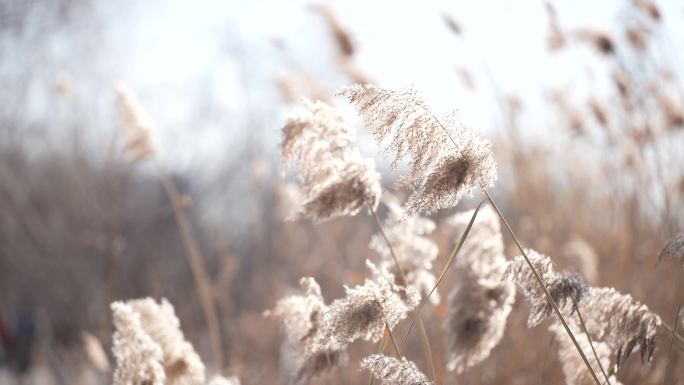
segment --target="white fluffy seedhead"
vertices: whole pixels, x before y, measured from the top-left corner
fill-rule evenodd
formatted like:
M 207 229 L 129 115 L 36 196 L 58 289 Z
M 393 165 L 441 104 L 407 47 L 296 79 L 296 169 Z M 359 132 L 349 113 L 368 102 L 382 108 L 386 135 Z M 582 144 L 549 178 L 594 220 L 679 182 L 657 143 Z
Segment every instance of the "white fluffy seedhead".
M 320 221 L 338 216 L 355 214 L 365 207 L 377 208 L 381 194 L 380 175 L 375 169 L 375 161 L 371 158 L 364 158 L 353 144 L 356 134 L 355 130 L 336 109 L 322 102 L 314 102 L 304 99 L 302 107 L 288 118 L 282 130 L 281 148 L 283 165 L 287 167 L 296 161 L 297 175 L 304 197 L 303 202 L 298 212 L 294 214 L 294 218 L 309 218 Z
M 366 261 L 374 276 L 373 280 L 368 280 L 362 285 L 351 288 L 346 288 L 346 297 L 332 301 L 328 311 L 324 314 L 319 332 L 315 336 L 310 348 L 316 350 L 324 348 L 332 348 L 343 349 L 350 343 L 358 339 L 376 342 L 382 337 L 385 323 L 391 328 L 407 316 L 408 312 L 415 308 L 420 300 L 420 296 L 415 288 L 397 285 L 393 275 L 383 269 L 377 269 L 371 262 Z
M 475 186 L 489 187 L 496 181 L 496 167 L 489 142 L 480 138 L 475 132 L 464 127 L 459 127 L 450 134 L 447 127 L 454 126 L 452 114 L 440 121 L 417 91 L 411 88 L 395 91 L 382 89 L 368 84 L 362 85 L 358 84 L 340 89 L 337 94 L 346 97 L 349 102 L 355 105 L 378 142 L 393 154 L 393 165 L 397 166 L 403 159 L 408 159 L 411 167 L 409 174 L 404 177 L 401 183 L 415 188 L 405 207 L 407 214 L 414 214 L 419 212 L 432 213 L 440 209 L 455 205 L 463 195 L 469 194 Z
M 375 378 L 379 380 L 382 384 L 393 385 L 433 385 L 434 383 L 412 362 L 403 357 L 398 359 L 380 354 L 374 354 L 364 358 L 360 364 L 361 368 L 369 370 Z

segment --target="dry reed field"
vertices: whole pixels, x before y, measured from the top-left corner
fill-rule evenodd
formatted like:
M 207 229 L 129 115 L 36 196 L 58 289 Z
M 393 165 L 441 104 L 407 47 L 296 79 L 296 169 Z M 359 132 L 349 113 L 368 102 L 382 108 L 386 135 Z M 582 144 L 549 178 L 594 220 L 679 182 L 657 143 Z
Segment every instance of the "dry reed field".
M 681 61 L 684 7 L 643 0 L 623 0 L 610 9 L 614 21 L 606 28 L 590 23 L 593 5 L 542 1 L 533 4 L 543 20 L 536 42 L 494 39 L 494 47 L 507 52 L 509 44 L 529 59 L 548 58 L 575 82 L 541 88 L 531 83 L 513 90 L 497 81 L 499 73 L 485 59 L 447 63 L 448 75 L 418 69 L 441 88 L 455 87 L 494 127 L 473 127 L 466 108 L 424 90 L 405 76 L 400 84 L 364 60 L 364 34 L 349 27 L 354 19 L 378 18 L 374 6 L 294 1 L 287 16 L 260 9 L 247 24 L 259 25 L 295 15 L 318 29 L 266 37 L 244 26 L 220 29 L 210 15 L 228 9 L 245 16 L 241 5 L 121 2 L 72 0 L 44 1 L 9 0 L 0 4 L 0 79 L 5 87 L 0 105 L 0 385 L 153 385 L 348 384 L 429 385 L 465 384 L 684 385 L 684 77 Z M 458 57 L 487 39 L 469 31 L 487 20 L 469 20 L 432 3 L 407 7 L 438 25 L 439 37 L 416 21 L 414 36 Z M 221 56 L 211 56 L 211 65 L 200 64 L 202 39 L 192 40 L 170 17 L 172 8 L 195 10 L 211 34 L 262 39 L 277 72 L 251 60 L 250 50 L 230 40 L 218 39 L 221 52 L 235 59 L 227 68 Z M 189 57 L 188 63 L 157 60 L 149 73 L 136 68 L 134 52 L 145 59 L 167 53 Z M 305 53 L 292 41 L 314 35 Z M 383 42 L 381 55 L 397 55 L 392 41 Z M 398 56 L 413 65 L 435 59 Z M 393 24 L 376 20 L 379 36 Z M 532 65 L 522 76 L 541 77 Z M 489 34 L 507 34 L 491 25 Z M 185 79 L 184 70 L 201 74 Z

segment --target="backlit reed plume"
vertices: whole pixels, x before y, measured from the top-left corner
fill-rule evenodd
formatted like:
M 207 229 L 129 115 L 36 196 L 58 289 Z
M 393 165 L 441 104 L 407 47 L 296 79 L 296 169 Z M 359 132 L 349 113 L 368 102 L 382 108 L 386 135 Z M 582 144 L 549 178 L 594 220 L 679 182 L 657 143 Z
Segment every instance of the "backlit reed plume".
M 684 269 L 684 233 L 681 233 L 667 241 L 665 245 L 659 254 L 658 258 L 659 262 L 662 262 L 672 260 L 679 260 L 679 261 Z
M 563 245 L 561 253 L 563 260 L 575 270 L 579 272 L 587 283 L 597 283 L 598 275 L 598 264 L 599 258 L 593 247 L 586 241 L 581 238 L 574 238 Z
M 655 348 L 655 338 L 657 330 L 662 324 L 660 317 L 649 310 L 647 306 L 635 301 L 631 295 L 618 293 L 614 288 L 595 288 L 591 287 L 579 303 L 579 308 L 584 318 L 587 330 L 593 338 L 606 343 L 610 347 L 617 366 L 621 366 L 625 359 L 637 348 L 640 352 L 642 361 L 650 361 Z
M 378 269 L 371 262 L 366 261 L 373 274 L 373 280 L 367 279 L 364 284 L 353 288 L 345 287 L 346 296 L 332 302 L 322 318 L 319 330 L 314 337 L 310 347 L 311 351 L 327 349 L 343 349 L 350 343 L 359 339 L 376 342 L 381 339 L 386 323 L 391 329 L 401 320 L 406 318 L 408 312 L 415 308 L 420 300 L 420 296 L 416 289 L 410 286 L 401 286 L 396 284 L 394 276 L 384 269 Z
M 550 258 L 529 248 L 526 253 L 530 261 L 545 283 L 552 298 L 561 309 L 569 314 L 575 312 L 574 304 L 579 302 L 582 297 L 587 293 L 588 287 L 578 274 L 564 272 L 560 273 L 556 272 Z M 522 256 L 518 256 L 510 262 L 504 274 L 504 279 L 515 282 L 531 305 L 530 314 L 528 318 L 528 327 L 536 326 L 549 316 L 554 313 L 553 305 L 547 300 L 544 290 L 537 281 L 533 273 Z
M 113 377 L 113 385 L 164 385 L 166 379 L 163 366 L 163 353 L 161 348 L 143 329 L 139 314 L 126 304 L 122 302 L 113 302 L 111 306 L 115 331 L 113 337 L 113 345 L 112 349 L 116 362 L 116 366 Z
M 435 285 L 436 278 L 432 271 L 432 265 L 438 254 L 438 245 L 431 239 L 426 236 L 435 230 L 435 223 L 430 219 L 417 215 L 412 215 L 402 219 L 402 211 L 399 202 L 392 195 L 386 194 L 384 200 L 389 210 L 385 225 L 385 233 L 408 282 L 406 283 L 414 287 L 420 292 L 427 296 Z M 401 282 L 401 276 L 392 257 L 390 249 L 381 234 L 375 234 L 371 239 L 369 247 L 377 252 L 382 258 L 380 266 L 388 270 Z M 439 304 L 440 300 L 439 293 L 435 290 L 430 297 L 430 301 L 434 304 Z
M 616 46 L 613 39 L 608 32 L 594 28 L 581 28 L 574 31 L 574 36 L 578 41 L 592 45 L 597 51 L 605 55 L 611 55 L 615 53 Z
M 546 41 L 547 43 L 547 47 L 551 52 L 556 51 L 564 47 L 566 43 L 566 38 L 564 33 L 561 28 L 559 23 L 557 11 L 554 5 L 549 1 L 545 1 L 544 5 L 546 9 L 548 20 L 548 33 Z
M 549 328 L 558 344 L 558 354 L 565 380 L 566 385 L 595 385 L 594 380 L 586 369 L 585 365 L 575 346 L 560 323 L 554 322 Z M 593 339 L 592 343 L 597 356 L 594 355 L 587 336 L 575 327 L 574 334 L 583 351 L 592 353 L 586 355 L 595 373 L 600 373 L 601 367 L 606 368 L 611 368 L 611 348 L 605 343 Z M 620 383 L 613 377 L 609 378 L 611 385 L 620 385 Z M 595 358 L 598 357 L 599 361 Z
M 382 384 L 393 385 L 432 385 L 433 383 L 424 373 L 420 371 L 414 363 L 404 358 L 399 359 L 386 356 L 382 354 L 374 354 L 364 358 L 360 364 L 361 368 L 369 370 L 375 378 L 379 380 Z
M 489 142 L 480 138 L 474 131 L 460 126 L 450 135 L 446 126 L 453 126 L 453 115 L 445 117 L 442 121 L 438 120 L 422 97 L 412 88 L 395 91 L 382 89 L 371 85 L 357 85 L 343 88 L 337 92 L 358 108 L 364 119 L 366 126 L 372 130 L 377 141 L 393 154 L 393 165 L 397 166 L 404 158 L 410 161 L 411 170 L 399 183 L 416 188 L 405 205 L 406 214 L 411 215 L 419 212 L 432 213 L 440 209 L 456 205 L 461 197 L 471 193 L 476 186 L 488 187 L 492 185 L 496 178 L 496 169 Z
M 515 299 L 515 288 L 512 283 L 500 281 L 506 265 L 503 242 L 498 217 L 490 205 L 481 208 L 466 241 L 462 246 L 459 257 L 454 265 L 456 283 L 449 295 L 448 302 L 448 314 L 445 326 L 447 337 L 446 343 L 448 354 L 447 369 L 461 373 L 486 359 L 490 354 L 492 349 L 498 345 L 503 336 L 508 317 Z M 459 235 L 464 230 L 473 214 L 473 210 L 458 213 L 446 221 Z
M 305 99 L 301 109 L 289 117 L 282 131 L 281 151 L 283 165 L 287 166 L 296 161 L 297 175 L 304 196 L 304 200 L 300 209 L 294 216 L 298 218 L 305 217 L 320 221 L 342 215 L 354 215 L 367 206 L 376 209 L 381 194 L 380 175 L 375 169 L 375 164 L 373 158 L 363 158 L 358 149 L 353 145 L 356 135 L 354 127 L 347 122 L 341 114 L 332 107 L 322 102 L 312 102 Z
M 185 340 L 183 333 L 180 328 L 180 322 L 175 313 L 173 305 L 165 299 L 158 303 L 150 298 L 127 301 L 127 303 L 139 316 L 143 330 L 161 347 L 163 354 L 163 363 L 167 385 L 200 385 L 205 383 L 205 366 L 191 344 Z
M 94 368 L 102 372 L 109 372 L 110 368 L 110 365 L 108 357 L 99 339 L 91 333 L 85 332 L 81 332 L 81 339 L 85 355 L 90 365 Z
M 274 310 L 266 313 L 280 318 L 284 326 L 286 337 L 281 347 L 281 359 L 283 367 L 290 383 L 297 384 L 305 384 L 312 377 L 336 367 L 346 365 L 347 355 L 345 351 L 340 349 L 306 349 L 312 338 L 318 333 L 323 315 L 328 309 L 321 294 L 320 287 L 314 279 L 309 277 L 305 277 L 300 280 L 300 285 L 304 295 L 290 295 L 279 300 Z
M 118 111 L 122 121 L 121 131 L 127 157 L 133 162 L 138 162 L 157 155 L 158 151 L 153 137 L 154 123 L 142 107 L 138 99 L 131 89 L 123 83 L 116 83 L 117 103 Z
M 661 18 L 661 13 L 659 9 L 652 0 L 634 0 L 633 3 L 637 9 L 638 9 L 655 21 L 659 21 Z
M 485 279 L 478 279 L 473 276 L 459 275 L 459 279 L 449 295 L 448 302 L 448 314 L 445 326 L 447 337 L 446 343 L 448 351 L 447 369 L 461 373 L 486 359 L 490 354 L 492 349 L 498 345 L 504 333 L 505 327 L 515 299 L 515 290 L 512 284 Z

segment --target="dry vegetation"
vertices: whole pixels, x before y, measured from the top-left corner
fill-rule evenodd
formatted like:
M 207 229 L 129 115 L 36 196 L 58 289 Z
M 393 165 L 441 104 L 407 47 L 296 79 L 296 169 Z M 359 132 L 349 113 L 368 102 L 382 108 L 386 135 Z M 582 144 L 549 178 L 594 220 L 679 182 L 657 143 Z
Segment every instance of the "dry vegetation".
M 488 140 L 478 130 L 461 125 L 453 113 L 440 114 L 412 87 L 394 91 L 373 85 L 354 63 L 355 43 L 331 9 L 315 5 L 311 10 L 327 24 L 338 52 L 335 70 L 355 84 L 330 92 L 312 76 L 299 70 L 277 80 L 287 101 L 296 105 L 281 126 L 280 160 L 283 179 L 271 167 L 278 157 L 251 157 L 249 151 L 214 174 L 213 191 L 203 191 L 194 175 L 170 172 L 155 142 L 155 124 L 131 89 L 120 83 L 115 88 L 118 134 L 106 151 L 93 154 L 79 145 L 35 152 L 19 133 L 23 127 L 9 113 L 0 115 L 4 139 L 0 148 L 0 384 L 48 384 L 182 385 L 370 383 L 397 384 L 684 384 L 684 294 L 684 89 L 670 63 L 657 54 L 664 44 L 660 10 L 647 0 L 628 3 L 620 37 L 592 28 L 567 29 L 551 4 L 547 4 L 549 54 L 590 49 L 605 63 L 607 92 L 598 92 L 579 102 L 561 90 L 549 90 L 546 108 L 552 112 L 555 141 L 538 141 L 525 134 L 519 120 L 524 101 L 498 93 L 503 114 L 499 134 Z M 236 210 L 248 201 L 252 223 L 243 230 L 201 214 L 213 205 Z M 361 154 L 358 137 L 364 129 L 373 136 L 384 154 Z M 468 39 L 455 19 L 444 16 L 448 29 L 460 39 Z M 55 98 L 68 94 L 68 81 L 61 78 Z M 244 179 L 247 183 L 228 190 L 225 180 Z M 459 74 L 474 88 L 467 69 L 458 68 Z M 341 112 L 345 103 L 359 118 Z M 387 159 L 395 169 L 381 169 Z

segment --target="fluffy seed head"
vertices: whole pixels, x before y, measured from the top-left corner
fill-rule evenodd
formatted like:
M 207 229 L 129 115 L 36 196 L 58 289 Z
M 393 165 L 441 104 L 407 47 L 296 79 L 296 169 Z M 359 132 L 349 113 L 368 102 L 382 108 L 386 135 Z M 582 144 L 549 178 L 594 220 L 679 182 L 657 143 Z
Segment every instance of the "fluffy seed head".
M 143 330 L 161 347 L 163 354 L 163 363 L 167 385 L 202 385 L 205 381 L 205 366 L 191 344 L 185 340 L 183 333 L 180 328 L 180 322 L 175 313 L 173 305 L 164 298 L 159 304 L 151 298 L 127 301 L 128 306 L 138 314 Z
M 152 136 L 154 129 L 154 123 L 144 110 L 138 99 L 131 89 L 120 81 L 116 86 L 118 112 L 122 120 L 121 131 L 125 146 L 125 151 L 130 160 L 135 163 L 157 155 L 158 151 L 154 140 Z
M 553 299 L 564 312 L 571 314 L 574 310 L 574 304 L 579 302 L 582 297 L 588 290 L 587 286 L 578 274 L 559 273 L 554 270 L 553 264 L 550 258 L 533 250 L 527 249 L 526 253 L 531 263 L 540 275 Z M 543 289 L 522 255 L 510 262 L 504 274 L 504 279 L 514 282 L 522 289 L 523 294 L 532 306 L 528 320 L 528 326 L 532 327 L 537 325 L 554 312 L 553 306 L 548 300 Z
M 109 372 L 110 368 L 109 360 L 105 351 L 99 339 L 91 333 L 85 332 L 81 332 L 81 338 L 84 351 L 90 365 L 101 372 Z
M 506 265 L 503 242 L 498 217 L 490 205 L 481 207 L 466 240 L 463 244 L 453 268 L 457 277 L 456 284 L 449 295 L 448 315 L 445 327 L 447 335 L 448 369 L 462 373 L 486 359 L 492 350 L 501 340 L 515 297 L 515 286 L 508 282 L 501 282 Z M 459 239 L 472 217 L 474 210 L 457 213 L 446 220 L 447 224 L 455 229 Z
M 367 264 L 373 273 L 373 280 L 368 280 L 362 285 L 351 288 L 345 288 L 346 296 L 332 302 L 322 319 L 320 329 L 314 338 L 310 347 L 312 351 L 326 349 L 344 349 L 346 345 L 358 339 L 376 342 L 382 337 L 385 323 L 391 328 L 407 316 L 408 312 L 417 306 L 421 296 L 413 287 L 396 285 L 394 276 L 384 269 L 378 269 L 367 260 Z
M 297 160 L 297 176 L 304 195 L 304 201 L 301 208 L 294 216 L 298 218 L 305 217 L 317 220 L 323 220 L 342 215 L 354 215 L 367 205 L 376 209 L 381 193 L 380 176 L 375 169 L 375 164 L 372 158 L 363 158 L 357 148 L 352 146 L 357 131 L 332 107 L 322 102 L 312 102 L 304 99 L 302 108 L 288 118 L 286 124 L 282 129 L 283 137 L 281 142 L 282 162 L 285 167 Z
M 268 314 L 280 318 L 284 326 L 286 338 L 281 347 L 281 357 L 282 365 L 291 384 L 306 384 L 310 378 L 336 367 L 346 365 L 348 355 L 343 350 L 335 349 L 306 349 L 312 339 L 318 332 L 322 316 L 328 309 L 324 302 L 318 283 L 312 277 L 305 277 L 300 280 L 300 285 L 304 295 L 293 295 L 285 297 L 279 300 L 274 310 Z
M 415 191 L 406 204 L 406 211 L 408 215 L 420 212 L 431 213 L 443 208 L 455 205 L 462 195 L 469 193 L 475 185 L 487 187 L 493 184 L 496 178 L 496 170 L 489 142 L 480 138 L 472 131 L 462 127 L 452 137 L 446 129 L 454 119 L 450 115 L 441 121 L 436 117 L 418 92 L 411 88 L 394 91 L 382 89 L 371 85 L 356 85 L 340 89 L 337 93 L 347 98 L 349 102 L 355 105 L 364 119 L 365 123 L 372 131 L 377 141 L 382 144 L 388 142 L 386 149 L 394 155 L 392 165 L 396 166 L 404 159 L 409 159 L 411 168 L 409 174 L 402 178 L 401 184 L 416 187 Z
M 672 260 L 679 260 L 684 269 L 684 233 L 681 233 L 667 241 L 665 245 L 659 254 L 658 258 L 659 262 L 662 262 Z
M 635 301 L 631 295 L 618 293 L 614 288 L 590 288 L 580 303 L 579 308 L 584 318 L 588 332 L 597 339 L 605 342 L 610 347 L 617 366 L 621 366 L 625 359 L 637 348 L 640 352 L 642 361 L 650 361 L 655 349 L 655 338 L 657 330 L 662 324 L 660 317 L 649 310 L 647 306 Z
M 559 347 L 558 353 L 566 383 L 568 385 L 591 385 L 595 384 L 594 380 L 587 368 L 578 351 L 565 330 L 559 322 L 554 322 L 549 328 L 557 342 Z M 573 333 L 576 339 L 595 373 L 600 376 L 602 367 L 608 372 L 611 366 L 611 349 L 606 343 L 595 340 L 591 341 L 598 357 L 598 362 L 592 351 L 589 341 L 584 333 L 579 328 L 574 327 Z M 610 385 L 621 385 L 614 377 L 610 377 Z
M 375 378 L 379 380 L 382 384 L 393 385 L 433 385 L 433 382 L 423 373 L 419 370 L 413 362 L 404 358 L 398 359 L 380 354 L 374 354 L 364 358 L 360 364 L 361 368 L 369 370 Z
M 488 357 L 492 349 L 497 346 L 503 336 L 508 316 L 510 314 L 515 297 L 515 290 L 512 284 L 461 275 L 456 285 L 449 296 L 448 303 L 449 310 L 446 324 L 448 359 L 447 368 L 462 373 L 474 365 L 481 362 Z
M 112 351 L 116 361 L 116 366 L 113 377 L 113 385 L 164 385 L 166 379 L 163 366 L 163 353 L 161 347 L 143 330 L 139 314 L 126 304 L 122 302 L 113 302 L 111 307 L 115 329 Z

